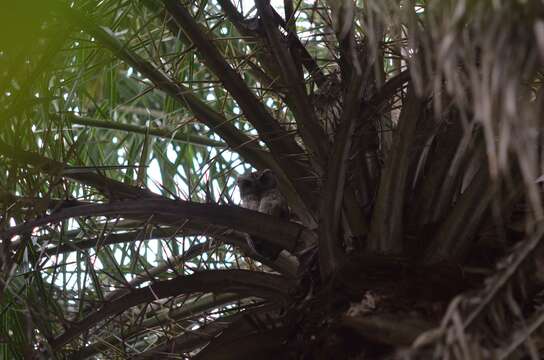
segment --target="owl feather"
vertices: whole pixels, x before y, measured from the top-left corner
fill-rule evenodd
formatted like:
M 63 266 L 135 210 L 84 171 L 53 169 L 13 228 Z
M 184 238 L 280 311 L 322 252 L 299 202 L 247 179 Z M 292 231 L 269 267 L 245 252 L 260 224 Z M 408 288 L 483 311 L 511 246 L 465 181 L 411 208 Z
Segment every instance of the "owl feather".
M 276 178 L 271 170 L 267 169 L 266 170 L 249 173 L 238 177 L 237 182 L 241 195 L 242 203 L 242 207 L 259 212 L 284 219 L 289 219 L 289 212 L 286 200 L 279 190 Z M 283 249 L 266 241 L 257 236 L 248 237 L 248 245 L 258 253 L 267 258 L 275 259 Z

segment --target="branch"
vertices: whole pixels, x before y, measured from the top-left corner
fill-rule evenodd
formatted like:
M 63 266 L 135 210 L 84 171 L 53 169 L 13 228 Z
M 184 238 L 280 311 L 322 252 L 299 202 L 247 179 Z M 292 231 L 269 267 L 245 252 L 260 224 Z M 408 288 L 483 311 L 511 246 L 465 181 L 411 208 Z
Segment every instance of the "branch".
M 398 91 L 409 78 L 409 73 L 406 71 L 392 78 L 366 103 L 361 103 L 360 93 L 364 78 L 363 73 L 350 81 L 349 88 L 346 93 L 340 127 L 337 132 L 325 179 L 323 195 L 321 199 L 320 210 L 321 220 L 319 232 L 320 262 L 322 276 L 326 277 L 331 275 L 337 270 L 341 260 L 341 250 L 338 244 L 340 236 L 339 231 L 339 224 L 344 206 L 347 220 L 355 235 L 362 236 L 368 231 L 368 224 L 364 214 L 355 200 L 353 188 L 346 183 L 346 179 L 352 148 L 353 135 L 356 129 L 361 123 L 368 122 L 390 97 Z M 357 121 L 358 116 L 361 120 Z
M 265 38 L 257 31 L 248 26 L 248 22 L 232 3 L 230 0 L 217 0 L 227 19 L 234 25 L 239 34 L 248 39 L 245 43 L 252 49 L 252 53 L 256 58 L 263 69 L 258 68 L 273 80 L 273 83 L 269 82 L 265 82 L 266 86 L 273 88 L 279 93 L 283 93 L 284 84 L 282 82 L 279 69 L 277 65 L 273 60 L 270 51 L 266 45 Z M 257 66 L 249 62 L 250 66 L 252 65 Z
M 44 253 L 50 256 L 69 252 L 85 250 L 96 246 L 99 241 L 102 246 L 131 242 L 140 240 L 159 239 L 170 238 L 174 236 L 194 236 L 202 234 L 202 231 L 198 231 L 184 227 L 181 229 L 172 228 L 162 229 L 154 229 L 152 234 L 143 234 L 142 236 L 143 231 L 136 231 L 116 233 L 109 234 L 102 239 L 98 237 L 94 238 L 90 238 L 83 240 L 62 243 L 53 247 L 49 247 L 45 248 Z M 14 242 L 12 247 L 16 248 L 18 246 L 18 242 Z M 62 238 L 65 238 L 64 233 Z
M 239 327 L 247 324 L 254 329 L 257 322 L 253 319 L 258 316 L 261 318 L 266 317 L 268 322 L 270 317 L 277 313 L 277 304 L 264 304 L 256 307 L 248 308 L 243 311 L 233 315 L 221 317 L 214 321 L 201 327 L 197 331 L 184 333 L 139 355 L 134 357 L 133 360 L 152 359 L 156 359 L 157 357 L 166 353 L 173 353 L 177 354 L 190 352 L 196 348 L 202 346 L 221 335 L 222 332 L 233 326 Z M 223 349 L 221 351 L 231 355 Z M 216 356 L 219 353 L 215 352 Z
M 363 337 L 372 341 L 397 347 L 410 346 L 418 335 L 432 328 L 432 324 L 427 323 L 417 319 L 405 319 L 399 322 L 399 318 L 398 314 L 381 314 L 379 315 L 360 316 L 354 317 L 345 315 L 340 318 L 339 325 L 342 327 L 346 327 L 355 331 Z
M 165 354 L 179 354 L 192 351 L 203 346 L 215 337 L 221 334 L 224 329 L 228 327 L 233 320 L 230 317 L 226 319 L 221 318 L 202 327 L 195 330 L 197 331 L 185 332 L 168 340 L 162 344 L 155 346 L 150 349 L 130 358 L 133 360 L 145 360 L 143 359 L 153 360 L 161 358 L 165 358 Z M 241 316 L 241 314 L 237 314 L 233 316 Z M 74 357 L 74 360 L 79 359 L 78 357 Z
M 114 199 L 132 199 L 136 205 L 152 199 L 172 207 L 176 202 L 163 197 L 148 190 L 125 184 L 108 178 L 97 173 L 93 169 L 70 167 L 35 153 L 19 150 L 0 141 L 0 154 L 18 161 L 26 165 L 31 165 L 54 176 L 64 176 L 96 188 L 107 196 Z M 72 202 L 69 208 L 59 210 L 53 214 L 22 225 L 21 230 L 10 229 L 4 233 L 0 233 L 0 237 L 4 236 L 11 237 L 19 231 L 31 231 L 34 226 L 42 226 L 50 222 L 57 222 L 71 217 L 82 216 L 118 215 L 133 217 L 140 220 L 147 220 L 151 213 L 159 216 L 157 223 L 178 226 L 182 224 L 183 217 L 172 218 L 172 214 L 179 212 L 179 208 L 172 213 L 164 213 L 164 209 L 154 209 L 150 208 L 128 209 L 126 205 L 131 203 L 124 201 L 110 204 L 92 204 L 78 205 Z M 190 234 L 197 234 L 210 235 L 210 232 L 220 230 L 212 227 L 216 225 L 229 227 L 229 225 L 240 221 L 229 221 L 229 211 L 220 210 L 224 213 L 222 222 L 217 223 L 211 218 L 200 223 L 194 222 L 183 227 Z M 277 239 L 272 242 L 282 241 L 289 244 L 285 249 L 292 252 L 295 248 L 299 236 L 294 233 L 300 234 L 301 240 L 310 243 L 315 242 L 315 235 L 301 225 L 280 220 L 270 216 L 280 222 L 295 225 L 299 229 L 291 228 L 292 234 L 286 238 Z M 197 206 L 208 206 L 234 210 L 234 216 L 248 217 L 243 211 L 267 217 L 267 215 L 237 207 L 229 207 L 210 204 L 199 204 L 180 201 L 179 203 L 191 204 Z M 11 245 L 18 246 L 20 241 L 16 240 Z M 234 227 L 230 227 L 239 231 L 250 232 Z M 253 230 L 260 234 L 260 229 Z M 272 268 L 278 268 L 274 265 L 270 264 Z M 266 236 L 261 236 L 266 242 Z M 277 226 L 285 227 L 279 223 Z M 117 239 L 112 239 L 113 244 Z M 217 232 L 212 234 L 217 236 Z M 242 213 L 238 213 L 241 209 Z
M 266 304 L 250 311 L 244 316 L 230 323 L 228 328 L 224 329 L 222 333 L 212 339 L 206 347 L 199 352 L 195 358 L 199 360 L 210 359 L 218 360 L 221 359 L 253 359 L 258 357 L 264 353 L 270 355 L 269 358 L 282 358 L 275 351 L 279 346 L 284 350 L 283 355 L 285 355 L 285 343 L 283 346 L 281 339 L 275 338 L 270 338 L 270 329 L 274 330 L 274 334 L 279 335 L 283 338 L 287 335 L 288 331 L 281 322 L 282 312 L 276 304 Z M 224 354 L 223 356 L 217 355 Z
M 356 6 L 353 0 L 341 1 L 343 2 L 327 0 L 330 9 L 334 24 L 333 24 L 335 33 L 338 43 L 338 47 L 340 55 L 339 63 L 343 82 L 348 85 L 352 78 L 362 71 L 357 52 L 355 48 L 355 38 L 354 31 Z M 347 90 L 347 86 L 344 88 Z
M 298 264 L 290 255 L 281 253 L 278 258 L 273 261 L 255 252 L 247 243 L 247 239 L 244 233 L 225 229 L 224 227 L 209 225 L 198 225 L 192 222 L 181 227 L 158 228 L 153 230 L 152 234 L 146 233 L 142 235 L 143 231 L 136 231 L 117 233 L 111 233 L 103 238 L 91 238 L 84 240 L 60 244 L 56 246 L 43 249 L 43 252 L 37 251 L 50 256 L 68 252 L 85 250 L 96 246 L 100 242 L 101 247 L 115 244 L 154 239 L 164 239 L 183 236 L 195 236 L 199 235 L 213 238 L 223 243 L 232 245 L 238 248 L 244 256 L 249 257 L 267 266 L 271 269 L 283 275 L 292 277 L 296 276 Z M 209 244 L 198 244 L 202 245 L 186 251 L 196 251 L 198 248 L 204 252 L 208 250 Z M 23 243 L 23 239 L 19 239 L 12 242 L 11 247 L 16 250 Z M 66 234 L 63 234 L 63 238 L 66 238 Z M 194 256 L 199 255 L 195 253 Z
M 222 341 L 222 337 L 227 331 L 232 330 L 234 323 L 231 326 L 216 337 L 200 352 L 192 359 L 197 360 L 218 360 L 241 359 L 254 359 L 262 357 L 264 353 L 268 355 L 267 359 L 280 359 L 285 356 L 287 346 L 286 342 L 289 335 L 289 330 L 285 327 L 278 327 L 256 331 L 248 331 L 244 332 L 236 331 L 237 338 L 232 338 Z
M 196 244 L 187 249 L 180 255 L 170 257 L 156 266 L 145 270 L 134 276 L 132 280 L 126 282 L 126 287 L 117 289 L 106 294 L 103 299 L 107 301 L 128 293 L 134 288 L 147 281 L 154 281 L 156 276 L 176 267 L 181 264 L 217 247 L 218 242 L 207 241 L 207 242 Z M 226 242 L 242 248 L 243 252 L 249 252 L 249 247 L 246 242 L 246 238 L 241 233 L 237 236 L 235 234 L 221 235 L 214 236 Z M 267 259 L 256 255 L 258 261 L 283 275 L 294 277 L 293 271 L 288 272 Z M 236 240 L 229 240 L 232 236 Z
M 232 270 L 212 270 L 200 272 L 190 275 L 180 276 L 170 280 L 157 282 L 147 287 L 134 290 L 130 293 L 107 303 L 103 307 L 81 320 L 75 323 L 62 334 L 50 342 L 52 349 L 57 350 L 70 341 L 101 321 L 124 311 L 133 306 L 151 302 L 159 299 L 196 292 L 231 293 L 274 299 L 284 301 L 288 298 L 289 285 L 284 277 L 278 275 L 234 269 Z
M 165 199 L 149 199 L 145 199 L 120 201 L 106 204 L 100 204 L 84 205 L 61 210 L 57 212 L 0 232 L 0 239 L 10 239 L 15 235 L 33 231 L 34 228 L 61 221 L 70 218 L 84 216 L 118 216 L 137 219 L 149 220 L 153 223 L 172 226 L 184 224 L 188 218 L 198 226 L 215 225 L 233 229 L 253 235 L 257 235 L 264 240 L 279 246 L 291 252 L 295 249 L 298 241 L 313 241 L 315 234 L 299 224 L 287 221 L 268 215 L 236 206 L 228 206 L 212 204 L 204 204 L 185 201 Z
M 302 76 L 297 70 L 294 61 L 286 44 L 273 19 L 274 15 L 267 0 L 256 0 L 255 3 L 260 17 L 263 23 L 271 49 L 280 67 L 282 77 L 284 82 L 288 87 L 289 96 L 292 98 L 290 102 L 291 108 L 297 123 L 297 129 L 304 141 L 308 149 L 313 152 L 315 162 L 314 166 L 320 171 L 328 156 L 328 140 L 323 129 L 320 125 L 316 116 L 305 88 Z
M 130 293 L 135 288 L 148 281 L 156 281 L 155 276 L 163 273 L 191 259 L 204 253 L 210 246 L 210 242 L 205 242 L 203 243 L 195 244 L 181 254 L 176 256 L 171 256 L 158 265 L 135 275 L 132 279 L 126 283 L 126 288 L 121 288 L 108 292 L 104 297 L 104 301 L 110 301 Z
M 305 68 L 315 81 L 318 87 L 322 86 L 325 82 L 326 78 L 315 60 L 302 43 L 295 33 L 293 33 L 281 16 L 277 13 L 275 9 L 272 9 L 274 17 L 283 28 L 291 33 L 290 39 L 293 46 L 301 55 L 301 61 Z M 264 39 L 262 37 L 260 33 L 251 29 L 246 26 L 244 17 L 237 9 L 230 0 L 217 0 L 223 11 L 229 20 L 236 28 L 241 35 L 254 39 L 262 43 Z M 258 60 L 262 62 L 261 59 Z
M 170 140 L 173 140 L 198 146 L 215 147 L 223 148 L 227 146 L 225 143 L 207 138 L 207 137 L 194 134 L 183 133 L 162 128 L 150 128 L 111 121 L 100 120 L 87 117 L 78 116 L 71 113 L 64 113 L 62 116 L 54 114 L 49 116 L 60 119 L 63 118 L 73 124 L 89 126 L 100 128 L 119 130 L 134 133 L 147 134 Z
M 282 128 L 278 121 L 272 116 L 263 104 L 248 87 L 242 78 L 225 59 L 223 55 L 214 44 L 216 40 L 212 33 L 205 33 L 201 26 L 197 23 L 188 10 L 178 0 L 162 0 L 167 12 L 175 19 L 175 23 L 169 22 L 169 26 L 175 35 L 181 32 L 185 35 L 181 38 L 191 42 L 198 51 L 205 65 L 220 79 L 226 90 L 230 93 L 242 110 L 245 116 L 258 132 L 260 138 L 268 146 L 274 159 L 280 166 L 273 169 L 280 177 L 283 172 L 296 189 L 297 193 L 301 195 L 306 204 L 310 204 L 313 197 L 305 183 L 299 180 L 312 176 L 307 165 L 299 160 L 293 161 L 293 155 L 298 156 L 304 153 L 303 149 L 296 143 L 294 137 Z
M 319 247 L 320 269 L 322 278 L 325 279 L 333 275 L 341 265 L 343 255 L 340 243 L 341 236 L 339 223 L 342 218 L 345 188 L 353 135 L 356 127 L 355 117 L 358 113 L 361 101 L 361 92 L 364 78 L 362 74 L 358 74 L 350 81 L 344 102 L 344 109 L 339 128 L 335 137 L 332 153 L 328 161 L 328 167 L 324 182 L 320 208 L 321 220 L 319 230 Z M 358 221 L 364 221 L 364 215 L 356 204 L 352 209 L 358 212 Z
M 171 79 L 151 64 L 138 55 L 132 52 L 123 44 L 118 41 L 111 31 L 97 25 L 91 20 L 76 10 L 60 4 L 56 7 L 75 26 L 82 29 L 94 37 L 101 44 L 107 48 L 117 57 L 136 69 L 154 83 L 156 87 L 175 99 L 193 113 L 198 120 L 208 126 L 227 142 L 230 147 L 256 168 L 273 168 L 274 163 L 268 153 L 259 149 L 254 143 L 253 139 L 249 137 L 237 129 L 222 115 L 214 110 L 203 102 L 187 88 Z
M 195 302 L 185 303 L 181 308 L 166 309 L 141 322 L 139 324 L 119 333 L 112 334 L 103 339 L 98 333 L 95 339 L 90 340 L 95 342 L 85 347 L 70 355 L 68 359 L 85 359 L 99 352 L 105 351 L 145 331 L 163 325 L 170 324 L 181 319 L 237 301 L 243 298 L 239 295 L 226 293 L 218 295 L 210 294 L 199 296 Z M 181 345 L 181 340 L 186 340 L 182 344 L 192 349 L 191 345 L 197 346 L 205 342 L 209 341 L 208 330 L 214 329 L 214 333 L 228 326 L 228 317 L 226 317 L 200 328 L 194 332 L 184 333 L 171 341 L 176 345 Z M 213 326 L 220 324 L 221 327 Z M 148 352 L 154 353 L 153 349 Z
M 485 163 L 474 176 L 470 184 L 459 197 L 455 204 L 450 208 L 448 217 L 443 221 L 425 252 L 424 257 L 424 262 L 429 264 L 445 260 L 451 261 L 455 263 L 463 261 L 472 245 L 474 236 L 479 229 L 478 227 L 482 222 L 487 210 L 491 204 L 498 191 L 497 187 L 492 183 L 491 178 Z
M 381 179 L 371 225 L 369 248 L 374 251 L 388 253 L 398 253 L 402 251 L 403 212 L 408 170 L 410 163 L 410 147 L 414 146 L 414 139 L 416 132 L 416 127 L 423 104 L 423 100 L 418 97 L 414 88 L 410 86 L 399 120 L 399 124 L 391 152 L 386 162 L 384 172 Z
M 99 168 L 87 167 L 74 167 L 68 166 L 63 163 L 50 159 L 34 152 L 29 152 L 7 144 L 0 139 L 0 154 L 8 158 L 13 159 L 19 163 L 26 165 L 30 165 L 52 176 L 63 176 L 93 187 L 109 198 L 124 199 L 153 198 L 161 198 L 163 197 L 146 189 L 135 187 L 106 177 L 98 173 Z

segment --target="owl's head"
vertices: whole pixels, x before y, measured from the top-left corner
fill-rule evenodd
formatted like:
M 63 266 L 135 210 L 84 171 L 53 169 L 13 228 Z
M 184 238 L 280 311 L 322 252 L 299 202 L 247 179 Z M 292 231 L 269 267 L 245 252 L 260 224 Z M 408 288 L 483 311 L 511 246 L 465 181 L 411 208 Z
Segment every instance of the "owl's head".
M 237 185 L 240 191 L 242 197 L 250 195 L 256 195 L 259 191 L 257 172 L 253 172 L 251 173 L 238 176 L 237 181 Z
M 277 186 L 277 180 L 273 172 L 269 169 L 265 169 L 265 170 L 253 172 L 246 174 L 238 176 L 237 181 L 237 185 L 240 191 L 242 197 L 249 195 L 260 195 L 264 191 L 276 188 Z

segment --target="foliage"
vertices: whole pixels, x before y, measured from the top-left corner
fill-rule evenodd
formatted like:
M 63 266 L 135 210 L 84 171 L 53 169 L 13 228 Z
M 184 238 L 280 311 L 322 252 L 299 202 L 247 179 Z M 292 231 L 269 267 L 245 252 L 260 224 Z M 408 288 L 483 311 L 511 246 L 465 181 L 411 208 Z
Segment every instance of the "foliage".
M 0 202 L 1 207 L 0 252 L 0 353 L 6 358 L 38 356 L 69 359 L 158 358 L 232 359 L 249 358 L 494 358 L 537 357 L 544 344 L 540 328 L 544 318 L 539 306 L 543 281 L 542 224 L 542 63 L 544 59 L 544 5 L 538 0 L 513 1 L 317 0 L 251 1 L 103 0 L 99 2 L 48 0 L 31 7 L 15 2 L 3 5 L 0 33 Z M 293 213 L 289 221 L 241 208 L 235 176 L 254 169 L 272 169 Z M 247 242 L 252 235 L 285 249 L 276 260 L 258 253 Z

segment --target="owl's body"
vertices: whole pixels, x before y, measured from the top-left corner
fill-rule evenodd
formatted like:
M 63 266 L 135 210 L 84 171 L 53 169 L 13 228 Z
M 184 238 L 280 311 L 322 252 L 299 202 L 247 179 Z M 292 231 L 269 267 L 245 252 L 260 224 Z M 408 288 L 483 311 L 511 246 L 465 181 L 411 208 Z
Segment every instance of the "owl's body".
M 246 195 L 242 200 L 242 207 L 243 207 L 250 210 L 259 211 L 260 204 L 260 200 L 258 196 L 253 194 L 249 195 Z
M 262 213 L 268 214 L 273 216 L 285 219 L 289 218 L 289 212 L 286 201 L 284 197 L 279 190 L 274 188 L 275 189 L 269 189 L 262 192 L 259 202 L 258 211 Z
M 275 176 L 271 170 L 266 170 L 249 173 L 238 177 L 237 182 L 241 195 L 242 203 L 242 207 L 284 219 L 289 219 L 289 211 L 286 200 L 277 187 L 277 181 Z M 270 258 L 276 258 L 282 249 L 258 239 L 259 238 L 254 236 L 248 239 L 248 244 L 259 253 Z

